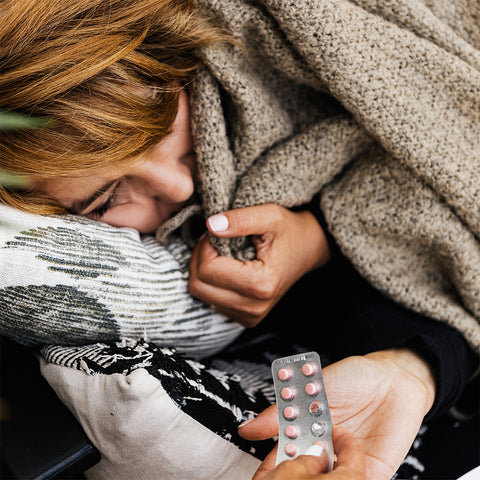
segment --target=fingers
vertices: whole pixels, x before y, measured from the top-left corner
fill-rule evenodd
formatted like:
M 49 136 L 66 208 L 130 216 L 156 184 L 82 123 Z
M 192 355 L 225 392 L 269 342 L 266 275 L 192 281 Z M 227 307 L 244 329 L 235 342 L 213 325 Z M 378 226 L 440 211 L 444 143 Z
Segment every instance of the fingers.
M 220 313 L 248 328 L 256 326 L 265 316 L 268 312 L 268 309 L 264 308 L 259 303 L 227 289 L 220 288 L 207 284 L 202 284 L 198 289 L 191 281 L 190 286 L 190 293 L 197 298 L 201 300 L 205 303 L 212 306 Z
M 317 478 L 323 478 L 323 475 L 318 475 L 324 472 L 327 467 L 328 463 L 328 459 L 326 454 L 324 450 L 320 456 L 312 455 L 307 453 L 298 457 L 292 461 L 297 464 L 295 468 L 300 471 L 303 470 L 306 475 L 315 476 L 311 479 L 319 477 Z
M 191 265 L 191 273 L 193 278 L 198 278 L 199 281 L 222 288 L 227 288 L 235 291 L 241 294 L 261 300 L 270 298 L 273 287 L 269 286 L 272 283 L 268 274 L 269 269 L 265 268 L 265 264 L 259 260 L 254 260 L 246 262 L 242 262 L 226 256 L 219 256 L 212 245 L 209 242 L 209 238 L 204 238 L 197 246 L 192 254 Z
M 207 226 L 210 232 L 217 236 L 230 238 L 232 237 L 263 234 L 270 230 L 273 226 L 283 219 L 284 215 L 289 211 L 273 204 L 267 204 L 251 207 L 243 208 L 232 210 L 211 216 L 207 221 Z
M 302 455 L 293 460 L 287 460 L 281 463 L 275 468 L 277 448 L 274 449 L 264 460 L 257 471 L 252 480 L 259 480 L 263 478 L 265 480 L 323 480 L 324 476 L 320 474 L 324 472 L 328 464 L 328 459 L 326 454 L 320 446 L 313 446 Z
M 294 213 L 276 205 L 270 204 L 228 211 L 211 217 L 206 221 L 210 232 L 218 236 L 231 237 L 253 235 L 256 251 L 256 259 L 242 262 L 229 257 L 219 256 L 206 237 L 200 240 L 193 253 L 190 265 L 189 289 L 191 294 L 208 304 L 214 305 L 222 313 L 246 326 L 254 326 L 264 318 L 288 289 L 305 273 L 309 271 L 317 265 L 320 252 L 318 235 L 314 235 L 307 248 L 298 249 L 298 245 L 306 246 L 305 239 L 311 239 L 313 232 L 321 231 L 315 218 L 309 213 Z
M 207 304 L 215 305 L 218 311 L 247 327 L 253 327 L 264 318 L 273 305 L 272 300 L 276 295 L 278 287 L 274 276 L 269 274 L 270 269 L 258 260 L 242 262 L 229 257 L 219 256 L 207 236 L 200 240 L 193 252 L 190 264 L 189 287 L 190 293 Z
M 255 418 L 240 425 L 238 431 L 240 436 L 248 440 L 256 441 L 271 438 L 278 433 L 279 428 L 276 403 L 261 412 L 256 418 Z
M 277 447 L 265 458 L 252 480 L 259 480 L 265 477 L 265 480 L 316 479 L 321 480 L 324 476 L 320 474 L 327 468 L 328 458 L 325 452 L 318 453 L 319 446 L 316 445 L 294 460 L 288 460 L 275 467 Z M 366 472 L 365 455 L 358 441 L 347 429 L 335 425 L 332 432 L 334 447 L 337 456 L 337 460 L 333 473 L 325 474 L 325 479 L 331 477 L 336 480 L 366 480 Z M 274 404 L 262 412 L 254 419 L 246 422 L 239 427 L 239 435 L 248 440 L 256 441 L 270 438 L 278 433 L 278 421 L 276 405 Z M 312 455 L 319 455 L 318 457 Z
M 267 456 L 261 464 L 252 478 L 252 480 L 259 480 L 264 477 L 275 468 L 276 459 L 278 447 L 277 444 L 274 448 Z
M 365 455 L 358 441 L 351 432 L 344 428 L 337 426 L 333 426 L 332 434 L 335 452 L 337 456 L 337 460 L 335 470 L 339 475 L 342 474 L 346 475 L 340 478 L 355 480 L 361 480 L 366 479 L 366 470 Z

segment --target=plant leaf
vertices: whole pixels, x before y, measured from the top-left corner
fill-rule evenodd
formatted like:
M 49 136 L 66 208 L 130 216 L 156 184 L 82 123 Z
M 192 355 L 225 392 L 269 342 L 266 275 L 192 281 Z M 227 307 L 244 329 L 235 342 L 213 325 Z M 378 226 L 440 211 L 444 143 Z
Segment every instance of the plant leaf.
M 0 185 L 5 186 L 17 188 L 24 188 L 27 186 L 27 182 L 26 178 L 22 176 L 0 171 Z
M 0 112 L 0 131 L 23 129 L 35 128 L 51 126 L 53 122 L 51 118 L 45 117 L 31 117 L 15 112 Z

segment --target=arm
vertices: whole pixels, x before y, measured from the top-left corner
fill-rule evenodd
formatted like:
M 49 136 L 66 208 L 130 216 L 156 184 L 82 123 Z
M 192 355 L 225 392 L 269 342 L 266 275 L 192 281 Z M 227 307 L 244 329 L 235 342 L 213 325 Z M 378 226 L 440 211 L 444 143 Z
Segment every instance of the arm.
M 444 323 L 429 319 L 407 309 L 387 298 L 362 278 L 340 251 L 326 228 L 323 229 L 328 239 L 331 260 L 325 272 L 331 290 L 322 291 L 321 303 L 318 278 L 306 278 L 301 281 L 300 292 L 294 291 L 289 303 L 298 309 L 299 292 L 306 297 L 316 297 L 316 310 L 321 304 L 322 328 L 328 329 L 324 336 L 342 341 L 328 343 L 328 347 L 335 345 L 330 354 L 341 360 L 325 369 L 326 384 L 335 420 L 351 429 L 367 451 L 367 465 L 372 478 L 389 478 L 406 455 L 425 415 L 431 416 L 449 408 L 458 398 L 477 362 L 461 334 Z M 325 312 L 329 295 L 336 291 L 347 296 L 349 302 L 335 302 L 331 320 Z M 252 429 L 269 430 L 260 415 L 256 421 L 240 429 L 241 434 L 252 435 Z M 283 316 L 288 318 L 293 314 L 283 302 L 271 328 L 278 328 L 278 320 Z M 276 412 L 271 412 L 273 425 L 266 437 L 276 434 Z M 311 209 L 321 225 L 325 225 L 320 212 L 313 203 Z
M 331 352 L 333 357 L 339 359 L 354 355 L 361 355 L 393 348 L 403 348 L 410 349 L 428 363 L 435 377 L 436 389 L 435 402 L 425 418 L 429 419 L 445 412 L 457 402 L 468 382 L 478 367 L 478 356 L 470 347 L 464 337 L 459 331 L 445 323 L 422 315 L 399 304 L 386 296 L 363 278 L 343 254 L 330 232 L 326 221 L 320 208 L 320 202 L 317 196 L 307 207 L 317 220 L 325 234 L 329 246 L 330 258 L 328 276 L 332 288 L 346 293 L 350 301 L 342 310 L 336 312 L 336 322 L 330 322 L 333 328 L 329 334 L 333 337 L 341 335 L 342 341 L 334 343 L 336 348 Z M 304 282 L 301 289 L 308 289 Z M 341 305 L 336 305 L 336 311 Z
M 477 362 L 469 360 L 468 347 L 461 334 L 445 324 L 426 318 L 406 309 L 386 298 L 366 283 L 359 283 L 354 271 L 338 254 L 327 268 L 332 290 L 339 289 L 337 281 L 349 289 L 341 292 L 340 298 L 348 298 L 349 302 L 335 303 L 332 317 L 325 311 L 331 291 L 327 289 L 320 300 L 318 296 L 318 285 L 311 286 L 316 278 L 302 279 L 299 292 L 310 298 L 317 291 L 316 304 L 321 306 L 322 335 L 329 340 L 320 345 L 321 339 L 311 337 L 309 346 L 313 348 L 331 347 L 329 355 L 341 360 L 324 368 L 325 382 L 334 420 L 352 430 L 366 451 L 369 477 L 375 480 L 390 478 L 405 456 L 425 416 L 444 411 L 457 400 Z M 242 435 L 252 439 L 251 435 L 265 430 L 265 438 L 277 433 L 276 412 L 269 412 L 271 426 L 261 414 L 254 422 L 239 429 Z M 281 304 L 279 312 L 288 319 L 293 315 L 286 304 Z M 298 305 L 298 293 L 295 286 L 289 304 Z M 338 267 L 339 274 L 331 267 Z
M 291 271 L 297 271 L 284 286 L 299 278 L 298 273 L 324 265 L 332 258 L 328 267 L 333 287 L 347 294 L 350 301 L 334 306 L 343 310 L 335 312 L 335 322 L 330 322 L 331 331 L 325 338 L 341 338 L 340 342 L 335 342 L 337 358 L 349 357 L 325 368 L 326 378 L 332 378 L 329 394 L 335 421 L 350 428 L 361 441 L 367 453 L 367 465 L 373 479 L 390 478 L 408 451 L 424 417 L 433 405 L 436 387 L 440 392 L 451 391 L 445 395 L 450 403 L 461 391 L 463 379 L 468 378 L 469 368 L 462 370 L 466 356 L 461 354 L 468 349 L 460 335 L 444 324 L 423 318 L 388 299 L 362 279 L 340 252 L 332 239 L 327 243 L 327 233 L 320 227 L 323 237 L 320 243 L 308 243 L 308 245 L 324 245 L 317 250 L 310 250 L 306 258 L 316 259 L 309 263 L 296 257 L 299 243 L 307 236 L 293 237 L 303 229 L 291 228 L 281 234 L 270 217 L 260 238 L 267 245 L 265 252 L 274 252 L 288 238 L 294 239 L 285 244 L 294 253 L 286 256 L 297 260 Z M 240 282 L 241 275 L 258 268 L 258 272 L 265 273 L 269 263 L 264 261 L 244 262 L 219 257 L 210 246 L 211 257 L 201 258 L 208 250 L 196 252 L 198 265 L 194 265 L 205 284 L 203 293 L 224 293 L 208 286 L 208 281 L 214 282 L 215 270 L 210 262 L 221 261 L 225 282 Z M 453 334 L 460 346 L 458 358 L 454 368 L 450 368 L 447 382 L 443 375 L 452 359 L 443 358 L 441 364 L 435 363 L 429 353 L 434 345 L 438 352 L 449 351 L 448 343 Z M 240 216 L 245 222 L 242 226 L 231 222 L 223 233 L 226 237 L 233 232 L 238 236 L 263 230 L 253 230 L 247 219 L 255 219 L 253 213 L 273 206 L 265 206 L 234 211 L 233 216 L 251 212 L 251 216 Z M 255 291 L 262 279 L 260 274 L 244 291 L 244 296 L 231 296 L 232 302 L 221 304 L 220 308 L 233 308 L 233 301 L 250 302 L 248 295 Z M 279 298 L 274 296 L 273 300 L 260 315 L 250 317 L 251 325 L 257 324 Z M 318 291 L 318 285 L 312 286 L 317 303 L 321 292 L 322 316 L 328 293 Z M 316 217 L 310 212 L 299 212 L 294 223 L 301 217 L 309 222 Z M 264 426 L 259 429 L 266 439 L 276 433 L 274 429 L 265 435 Z M 242 430 L 248 436 L 256 422 Z M 280 273 L 277 277 L 283 282 L 287 276 Z M 312 255 L 311 251 L 324 252 L 319 256 Z M 207 268 L 201 272 L 203 260 Z M 273 261 L 274 255 L 264 257 Z M 230 221 L 231 211 L 225 214 Z M 407 416 L 409 421 L 398 422 Z M 209 302 L 213 297 L 201 298 Z M 261 300 L 253 298 L 263 307 Z M 440 399 L 444 409 L 447 404 Z M 298 214 L 286 211 L 290 216 Z M 426 351 L 421 345 L 429 347 Z
M 335 347 L 331 354 L 337 359 L 394 348 L 405 348 L 415 352 L 428 363 L 434 374 L 437 388 L 434 405 L 428 414 L 429 418 L 445 411 L 457 401 L 478 364 L 478 358 L 469 347 L 462 334 L 445 323 L 425 317 L 402 306 L 388 298 L 362 278 L 339 248 L 330 232 L 320 209 L 318 199 L 314 199 L 303 211 L 293 212 L 274 205 L 266 205 L 226 212 L 225 216 L 229 222 L 228 229 L 216 233 L 220 236 L 228 237 L 264 231 L 256 239 L 259 259 L 251 262 L 242 262 L 218 255 L 205 236 L 193 253 L 190 272 L 189 288 L 193 294 L 220 311 L 248 326 L 257 325 L 295 282 L 307 272 L 322 266 L 321 275 L 329 277 L 319 286 L 318 278 L 305 277 L 292 295 L 295 311 L 299 301 L 306 302 L 313 298 L 313 312 L 317 309 L 320 294 L 322 309 L 322 327 L 327 337 L 342 338 L 342 342 L 329 342 Z M 326 309 L 330 296 L 335 296 L 337 291 L 348 295 L 349 302 L 336 301 L 330 321 Z M 287 300 L 279 305 L 279 315 L 270 316 L 277 331 L 281 319 L 289 309 Z M 214 231 L 208 222 L 209 231 Z
M 352 432 L 358 440 L 366 455 L 367 479 L 384 480 L 390 479 L 406 455 L 426 413 L 433 403 L 435 388 L 433 377 L 427 364 L 414 353 L 407 349 L 392 349 L 363 356 L 350 357 L 326 367 L 323 371 L 326 390 L 329 400 L 333 423 L 346 428 Z M 240 427 L 239 432 L 245 438 L 252 440 L 268 438 L 278 433 L 277 407 L 273 406 L 263 412 L 254 420 Z

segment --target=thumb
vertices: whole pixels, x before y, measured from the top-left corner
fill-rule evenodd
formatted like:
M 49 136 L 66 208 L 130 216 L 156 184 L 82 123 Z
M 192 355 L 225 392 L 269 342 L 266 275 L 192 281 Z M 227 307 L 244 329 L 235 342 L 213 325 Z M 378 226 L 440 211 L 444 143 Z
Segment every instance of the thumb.
M 366 479 L 366 458 L 359 441 L 355 438 L 353 434 L 343 427 L 335 426 L 334 425 L 332 433 L 335 451 L 337 456 L 336 470 L 339 474 L 341 472 L 346 474 L 345 478 Z
M 212 216 L 207 219 L 207 228 L 213 234 L 220 237 L 232 237 L 252 235 L 261 235 L 270 231 L 273 224 L 278 221 L 282 211 L 281 207 L 271 204 L 267 204 L 251 207 L 241 208 L 220 213 Z
M 287 460 L 278 465 L 276 470 L 277 474 L 274 478 L 290 479 L 297 478 L 324 478 L 316 476 L 325 470 L 328 465 L 328 458 L 323 448 L 318 445 L 311 445 L 304 453 L 293 460 Z M 267 456 L 258 469 L 252 480 L 259 480 L 265 477 L 270 472 L 275 469 L 277 450 L 278 444 L 275 449 Z
M 264 440 L 272 437 L 277 434 L 279 428 L 276 404 L 273 404 L 259 414 L 253 419 L 245 422 L 238 427 L 238 432 L 240 436 L 248 440 Z

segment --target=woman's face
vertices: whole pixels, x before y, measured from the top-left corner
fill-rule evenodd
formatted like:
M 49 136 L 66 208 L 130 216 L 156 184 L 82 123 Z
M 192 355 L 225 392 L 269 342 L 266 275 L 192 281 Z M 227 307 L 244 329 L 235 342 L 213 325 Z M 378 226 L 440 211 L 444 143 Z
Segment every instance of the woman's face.
M 34 188 L 54 198 L 70 212 L 98 220 L 117 227 L 131 227 L 142 233 L 154 233 L 156 229 L 184 206 L 194 191 L 194 180 L 196 160 L 192 144 L 187 93 L 181 92 L 179 100 L 178 112 L 174 124 L 172 133 L 147 152 L 134 159 L 130 167 L 120 173 L 113 171 L 90 172 L 84 176 L 49 179 L 36 182 Z

